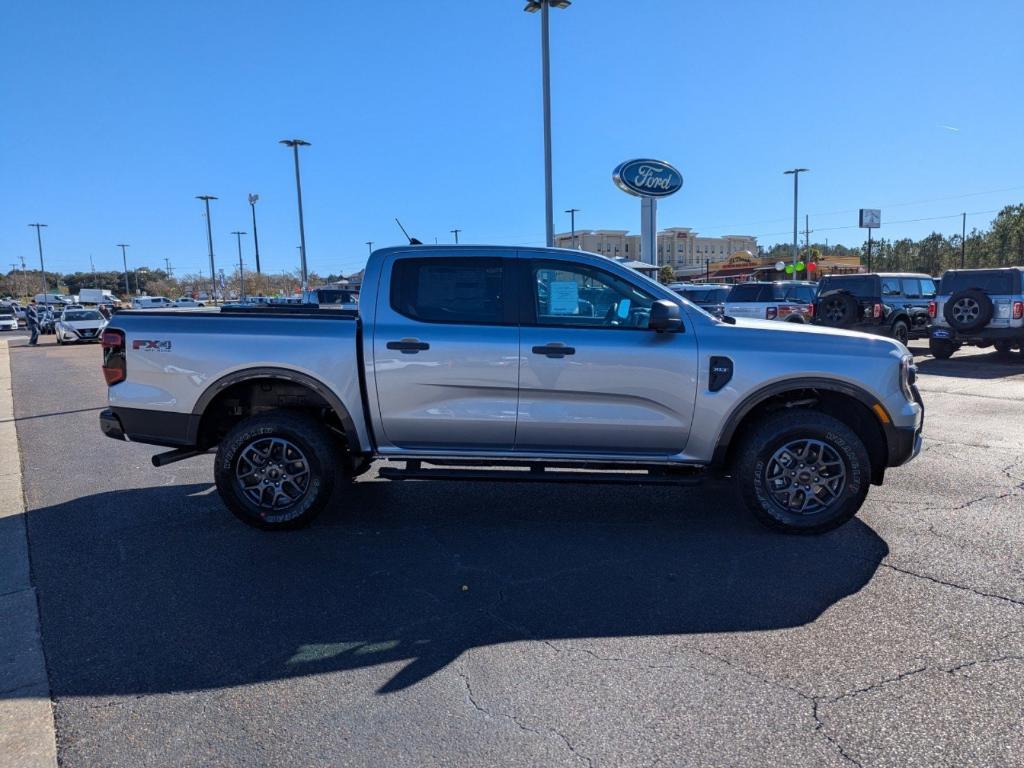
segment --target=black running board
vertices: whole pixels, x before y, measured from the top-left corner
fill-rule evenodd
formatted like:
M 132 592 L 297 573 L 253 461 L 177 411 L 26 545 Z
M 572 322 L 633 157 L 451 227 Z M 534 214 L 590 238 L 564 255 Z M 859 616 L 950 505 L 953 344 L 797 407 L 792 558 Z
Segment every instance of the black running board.
M 422 480 L 527 482 L 624 485 L 655 485 L 692 486 L 701 483 L 705 473 L 699 469 L 641 468 L 630 471 L 603 471 L 599 470 L 575 471 L 538 464 L 517 465 L 522 469 L 468 468 L 447 466 L 424 468 L 419 460 L 408 460 L 405 469 L 386 465 L 378 470 L 379 477 L 394 481 Z

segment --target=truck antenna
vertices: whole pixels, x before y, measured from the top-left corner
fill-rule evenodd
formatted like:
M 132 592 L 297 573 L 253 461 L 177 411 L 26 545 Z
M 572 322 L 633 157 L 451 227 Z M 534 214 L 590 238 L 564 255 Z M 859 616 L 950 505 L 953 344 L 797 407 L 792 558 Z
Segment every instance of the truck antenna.
M 409 236 L 409 235 L 397 217 L 394 218 L 396 222 L 405 236 L 408 240 L 410 245 L 422 245 L 421 241 L 415 238 Z

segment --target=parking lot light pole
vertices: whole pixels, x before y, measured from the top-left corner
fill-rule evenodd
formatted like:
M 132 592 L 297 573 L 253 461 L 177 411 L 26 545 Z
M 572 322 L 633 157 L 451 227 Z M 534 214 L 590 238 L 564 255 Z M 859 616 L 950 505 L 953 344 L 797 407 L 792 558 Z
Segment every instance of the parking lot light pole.
M 35 223 L 27 225 L 36 228 L 37 234 L 37 241 L 41 267 L 41 282 L 44 301 L 44 305 L 48 307 L 47 285 L 45 275 L 45 269 L 43 255 L 43 249 L 41 239 L 41 228 L 47 227 L 47 224 Z
M 793 231 L 792 264 L 795 280 L 796 266 L 798 262 L 798 177 L 800 173 L 810 171 L 806 168 L 794 168 L 784 172 L 784 174 L 793 174 L 794 183 Z
M 551 132 L 549 30 L 549 8 L 553 6 L 560 9 L 565 9 L 571 4 L 571 0 L 528 0 L 524 11 L 534 13 L 540 10 L 541 16 L 542 78 L 545 186 L 546 246 L 552 248 L 554 237 L 552 173 Z
M 256 221 L 255 204 L 259 199 L 259 194 L 249 193 L 248 198 L 252 211 L 254 245 L 256 272 L 257 276 L 256 280 L 257 292 L 261 291 L 261 270 Z
M 371 256 L 373 251 L 372 245 L 373 247 L 373 241 L 366 241 L 366 243 L 368 247 L 368 251 Z
M 131 299 L 131 293 L 129 283 L 129 276 L 126 258 L 126 249 L 130 245 L 121 243 L 116 246 L 121 248 L 122 252 L 124 271 L 125 278 L 126 298 L 129 302 Z
M 211 195 L 201 195 L 195 197 L 205 202 L 206 221 L 207 225 L 208 243 L 209 263 L 211 275 L 211 291 L 210 300 L 215 303 L 216 301 L 216 274 L 214 260 L 214 254 L 212 242 L 212 231 L 210 215 L 210 201 L 219 199 Z
M 239 294 L 241 299 L 245 299 L 244 282 L 244 272 L 242 254 L 241 237 L 249 233 L 242 231 L 235 231 L 231 233 L 236 235 L 238 250 L 240 281 L 240 287 Z
M 299 147 L 310 146 L 308 141 L 300 139 L 289 139 L 278 142 L 293 149 L 297 195 L 300 236 L 300 266 L 302 287 L 304 293 L 308 288 L 308 278 L 302 202 L 299 158 Z

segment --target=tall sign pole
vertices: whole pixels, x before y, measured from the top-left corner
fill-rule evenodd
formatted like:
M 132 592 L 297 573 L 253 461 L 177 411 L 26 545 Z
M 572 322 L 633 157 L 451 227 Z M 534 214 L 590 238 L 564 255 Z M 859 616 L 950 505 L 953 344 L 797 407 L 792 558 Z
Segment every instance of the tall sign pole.
M 868 228 L 867 269 L 868 273 L 872 271 L 872 229 L 880 227 L 881 215 L 880 209 L 859 209 L 859 228 Z
M 663 161 L 648 159 L 634 159 L 620 164 L 613 172 L 613 181 L 622 191 L 641 198 L 641 249 L 640 260 L 653 266 L 657 266 L 657 198 L 670 196 L 680 190 L 683 184 L 683 177 L 675 167 Z

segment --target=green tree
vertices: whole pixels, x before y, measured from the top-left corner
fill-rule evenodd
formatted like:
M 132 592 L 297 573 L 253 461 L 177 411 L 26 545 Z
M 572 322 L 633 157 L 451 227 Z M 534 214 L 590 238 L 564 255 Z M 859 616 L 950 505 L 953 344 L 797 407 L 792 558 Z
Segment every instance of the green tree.
M 666 264 L 661 267 L 658 274 L 659 281 L 664 284 L 675 282 L 675 274 L 673 268 L 669 265 Z

